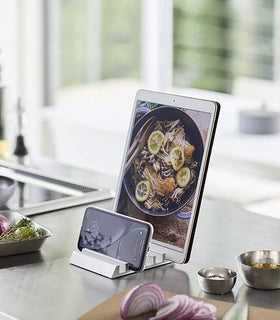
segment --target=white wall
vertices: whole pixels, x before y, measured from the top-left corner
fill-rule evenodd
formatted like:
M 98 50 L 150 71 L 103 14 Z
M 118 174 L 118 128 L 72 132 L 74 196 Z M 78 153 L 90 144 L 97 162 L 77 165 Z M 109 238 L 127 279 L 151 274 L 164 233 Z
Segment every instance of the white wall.
M 28 144 L 33 147 L 31 151 L 35 154 L 39 152 L 39 117 L 38 115 L 39 109 L 42 105 L 42 57 L 42 38 L 41 34 L 42 30 L 42 0 L 0 0 L 0 48 L 2 52 L 0 55 L 0 60 L 3 66 L 3 82 L 8 86 L 7 95 L 7 103 L 9 111 L 9 115 L 8 122 L 10 126 L 9 131 L 9 137 L 12 143 L 13 143 L 16 134 L 15 129 L 16 120 L 15 113 L 15 105 L 18 97 L 21 97 L 27 109 L 27 121 L 26 132 Z
M 3 81 L 7 88 L 7 94 L 6 98 L 9 114 L 9 122 L 13 122 L 12 111 L 12 105 L 16 96 L 18 95 L 18 89 L 19 85 L 18 78 L 18 71 L 19 67 L 18 54 L 19 46 L 18 48 L 17 33 L 18 28 L 17 19 L 18 13 L 16 0 L 0 0 L 0 51 L 1 49 L 0 58 L 0 64 L 2 65 L 3 73 Z M 8 135 L 11 140 L 13 134 L 12 127 L 13 126 L 9 126 L 9 130 Z

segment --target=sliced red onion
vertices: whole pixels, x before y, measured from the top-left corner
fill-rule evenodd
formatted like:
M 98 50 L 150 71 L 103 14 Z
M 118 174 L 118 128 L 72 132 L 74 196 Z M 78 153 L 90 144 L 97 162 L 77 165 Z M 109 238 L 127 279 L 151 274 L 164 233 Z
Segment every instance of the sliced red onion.
M 174 315 L 175 313 L 176 315 L 179 309 L 180 311 L 181 305 L 182 307 L 181 302 L 179 299 L 166 299 L 160 307 L 154 317 L 149 318 L 149 320 L 156 320 L 173 319 Z
M 195 320 L 216 320 L 216 312 L 217 310 L 215 306 L 201 301 L 196 301 L 186 295 L 175 295 L 168 299 L 164 300 L 163 304 L 158 310 L 155 316 L 148 320 L 180 320 L 184 319 Z
M 214 320 L 216 319 L 216 315 L 217 309 L 214 305 L 207 303 L 203 303 L 195 315 L 192 316 L 191 320 Z
M 181 319 L 190 320 L 217 320 L 216 315 L 217 309 L 214 305 L 201 301 L 197 301 L 186 295 L 175 295 L 168 299 L 164 299 L 164 295 L 161 289 L 156 285 L 151 283 L 147 283 L 135 287 L 128 292 L 122 301 L 120 314 L 123 320 L 125 319 L 151 311 L 158 310 L 155 316 L 150 318 L 149 320 L 183 320 Z
M 204 304 L 204 302 L 202 301 L 194 301 L 194 304 L 192 309 L 190 315 L 189 314 L 190 319 L 194 319 L 192 317 L 201 309 Z
M 122 319 L 126 319 L 130 317 L 156 310 L 160 307 L 163 302 L 164 298 L 164 294 L 160 287 L 154 284 L 150 283 L 146 283 L 137 286 L 133 288 L 126 294 L 121 303 L 120 315 Z
M 171 299 L 176 299 L 181 300 L 181 307 L 176 314 L 177 315 L 173 315 L 172 319 L 174 320 L 189 319 L 193 314 L 193 310 L 194 306 L 196 303 L 193 299 L 186 295 L 176 295 L 170 298 Z

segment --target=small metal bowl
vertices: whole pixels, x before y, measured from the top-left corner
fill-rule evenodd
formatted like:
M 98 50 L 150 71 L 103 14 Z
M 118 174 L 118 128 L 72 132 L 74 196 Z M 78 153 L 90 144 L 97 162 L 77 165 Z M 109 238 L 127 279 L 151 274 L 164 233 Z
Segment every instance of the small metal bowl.
M 208 267 L 210 268 L 205 268 L 200 270 L 198 273 L 198 279 L 201 289 L 205 292 L 213 294 L 225 294 L 231 291 L 233 287 L 235 284 L 237 275 L 235 271 L 226 268 L 216 267 Z
M 280 251 L 261 250 L 257 250 L 253 251 L 246 252 L 237 257 L 237 263 L 238 271 L 243 281 L 247 286 L 258 289 L 270 290 L 273 289 L 280 289 Z

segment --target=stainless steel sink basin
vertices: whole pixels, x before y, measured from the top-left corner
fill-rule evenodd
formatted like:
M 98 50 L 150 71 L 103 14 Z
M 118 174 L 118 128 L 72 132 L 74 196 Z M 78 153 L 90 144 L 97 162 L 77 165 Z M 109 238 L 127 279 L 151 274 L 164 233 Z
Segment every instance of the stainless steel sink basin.
M 15 190 L 11 198 L 5 204 L 1 203 L 0 206 L 0 211 L 8 210 L 17 211 L 25 215 L 31 215 L 79 205 L 103 200 L 111 198 L 115 195 L 111 190 L 101 188 L 94 186 L 94 180 L 92 184 L 81 184 L 76 182 L 72 179 L 67 179 L 52 175 L 45 172 L 14 164 L 1 161 L 0 164 L 0 175 L 12 179 L 16 182 Z

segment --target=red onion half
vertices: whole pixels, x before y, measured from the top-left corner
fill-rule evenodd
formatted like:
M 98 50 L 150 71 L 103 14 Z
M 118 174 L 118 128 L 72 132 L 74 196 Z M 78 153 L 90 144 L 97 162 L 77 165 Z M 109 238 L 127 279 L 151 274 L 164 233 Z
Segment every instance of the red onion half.
M 154 284 L 150 283 L 146 283 L 137 286 L 131 289 L 126 295 L 123 299 L 121 303 L 120 315 L 122 319 L 126 319 L 130 317 L 156 310 L 160 307 L 164 299 L 164 294 L 160 287 Z
M 4 216 L 0 214 L 0 236 L 3 232 L 8 231 L 9 231 L 11 226 L 11 223 L 9 219 Z

